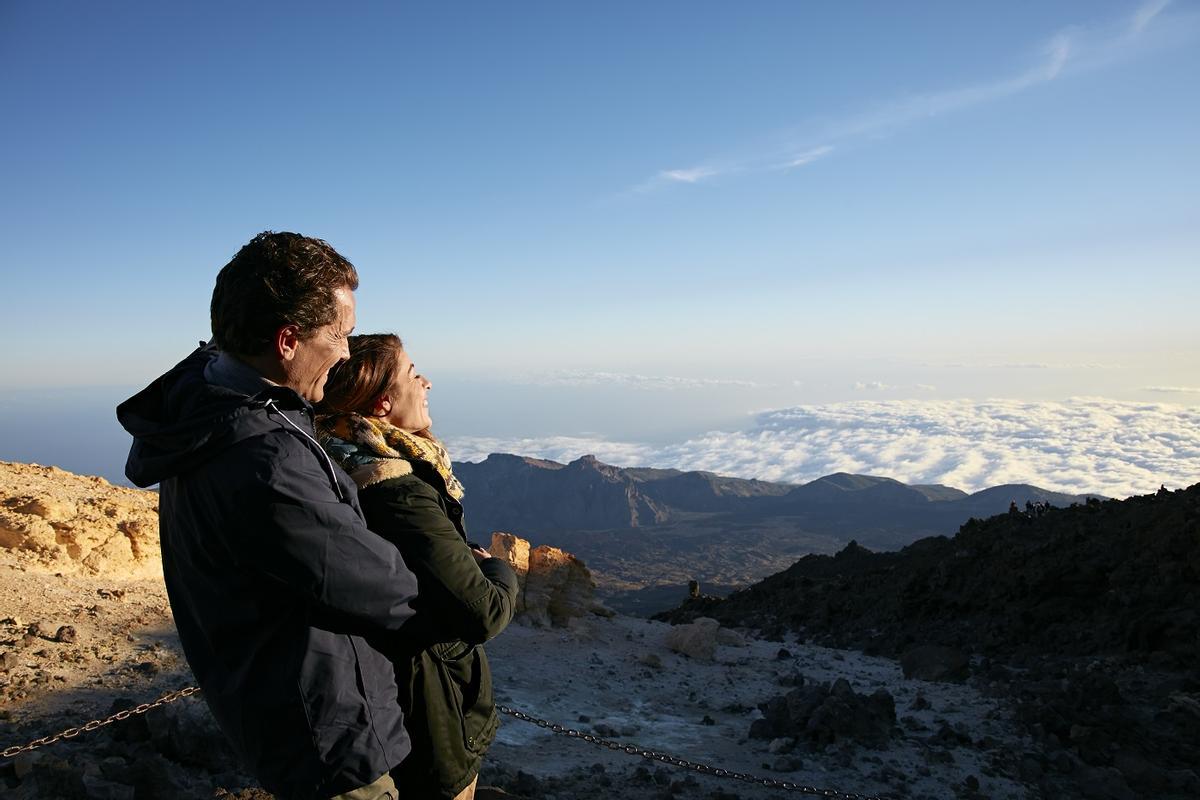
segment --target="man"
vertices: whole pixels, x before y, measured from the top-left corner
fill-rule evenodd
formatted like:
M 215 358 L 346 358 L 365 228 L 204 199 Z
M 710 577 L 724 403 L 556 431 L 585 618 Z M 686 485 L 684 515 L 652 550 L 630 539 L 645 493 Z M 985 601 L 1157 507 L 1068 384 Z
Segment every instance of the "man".
M 326 456 L 314 437 L 312 404 L 322 399 L 328 369 L 348 357 L 347 338 L 355 324 L 356 269 L 325 242 L 294 234 L 266 232 L 252 239 L 219 273 L 211 300 L 213 339 L 117 409 L 119 420 L 134 438 L 125 473 L 138 486 L 160 485 L 160 532 L 165 581 L 184 652 L 210 708 L 236 752 L 269 791 L 286 798 L 397 798 L 389 773 L 409 752 L 392 665 L 370 642 L 388 638 L 411 618 L 417 583 L 393 546 L 366 529 L 353 482 Z

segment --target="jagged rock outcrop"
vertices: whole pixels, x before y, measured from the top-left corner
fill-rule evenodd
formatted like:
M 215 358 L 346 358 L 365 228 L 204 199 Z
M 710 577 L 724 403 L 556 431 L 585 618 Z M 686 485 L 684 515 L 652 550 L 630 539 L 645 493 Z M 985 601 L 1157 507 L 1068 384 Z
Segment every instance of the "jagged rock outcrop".
M 157 512 L 158 493 L 113 486 L 102 478 L 73 475 L 56 467 L 0 462 L 0 547 L 9 551 L 25 568 L 52 573 L 83 572 L 96 575 L 110 575 L 133 578 L 161 575 Z
M 595 598 L 595 582 L 585 563 L 561 549 L 545 545 L 531 548 L 529 541 L 508 533 L 494 532 L 489 550 L 494 556 L 507 560 L 517 574 L 520 588 L 517 603 L 517 617 L 531 624 L 543 627 L 567 625 L 571 619 L 594 613 L 611 613 L 598 604 Z

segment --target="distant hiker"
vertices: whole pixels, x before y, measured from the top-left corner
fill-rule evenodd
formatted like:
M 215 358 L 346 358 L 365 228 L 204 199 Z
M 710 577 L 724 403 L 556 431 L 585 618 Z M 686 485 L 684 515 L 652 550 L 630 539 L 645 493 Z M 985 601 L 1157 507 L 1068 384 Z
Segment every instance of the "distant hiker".
M 1036 508 L 1032 501 L 1027 500 L 1025 506 L 1026 514 L 1031 517 L 1035 515 Z
M 1017 504 L 1015 499 L 1010 501 L 1010 504 L 1008 512 L 1009 516 L 1019 516 L 1020 512 Z
M 689 598 L 696 599 L 701 596 L 700 585 L 698 581 L 693 579 L 688 581 L 688 594 Z
M 467 542 L 462 502 L 464 489 L 453 473 L 450 456 L 432 432 L 427 396 L 432 384 L 418 372 L 399 337 L 391 333 L 350 337 L 350 359 L 332 369 L 318 413 L 318 430 L 328 453 L 343 466 L 359 487 L 359 496 L 369 527 L 393 543 L 417 577 L 420 595 L 414 606 L 418 619 L 386 650 L 395 664 L 400 703 L 412 741 L 412 752 L 392 773 L 405 798 L 473 798 L 483 757 L 498 729 L 490 669 L 482 644 L 501 632 L 512 620 L 518 588 L 516 575 L 506 562 Z
M 160 483 L 160 533 L 165 581 L 184 653 L 218 724 L 243 762 L 270 792 L 284 798 L 353 797 L 357 800 L 397 800 L 396 788 L 389 771 L 410 753 L 391 662 L 377 647 L 412 619 L 417 582 L 394 546 L 367 529 L 352 480 L 331 461 L 316 441 L 311 403 L 321 400 L 329 368 L 348 356 L 347 339 L 355 323 L 356 269 L 327 243 L 292 233 L 266 233 L 256 236 L 218 273 L 210 307 L 214 338 L 116 410 L 121 423 L 134 437 L 125 473 L 139 487 Z

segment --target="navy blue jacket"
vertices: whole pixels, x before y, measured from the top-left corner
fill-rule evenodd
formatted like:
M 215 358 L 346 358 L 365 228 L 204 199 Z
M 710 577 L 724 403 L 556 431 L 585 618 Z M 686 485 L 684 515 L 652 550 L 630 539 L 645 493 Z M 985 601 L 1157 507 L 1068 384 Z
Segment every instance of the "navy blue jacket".
M 166 587 L 185 654 L 209 707 L 238 755 L 268 790 L 285 798 L 327 797 L 369 784 L 400 763 L 409 752 L 392 664 L 381 652 L 411 617 L 417 582 L 394 546 L 366 528 L 354 484 L 315 443 L 311 406 L 290 388 L 265 385 L 253 396 L 209 381 L 204 369 L 218 354 L 211 346 L 197 351 L 117 409 L 119 421 L 135 437 L 125 472 L 137 486 L 160 485 L 160 534 Z

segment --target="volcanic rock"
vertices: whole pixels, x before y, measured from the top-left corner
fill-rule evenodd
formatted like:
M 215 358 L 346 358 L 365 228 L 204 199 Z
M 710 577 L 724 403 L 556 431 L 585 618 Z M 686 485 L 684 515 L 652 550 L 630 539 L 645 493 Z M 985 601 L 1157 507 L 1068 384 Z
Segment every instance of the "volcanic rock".
M 856 694 L 846 680 L 838 679 L 832 683 L 800 686 L 759 706 L 764 716 L 752 723 L 749 733 L 751 738 L 776 740 L 786 738 L 805 743 L 813 750 L 818 750 L 828 745 L 848 741 L 874 748 L 886 747 L 896 720 L 895 705 L 892 694 L 881 688 L 868 696 Z
M 969 663 L 967 655 L 958 649 L 933 645 L 926 645 L 909 650 L 899 657 L 906 678 L 929 681 L 961 682 L 968 677 Z

